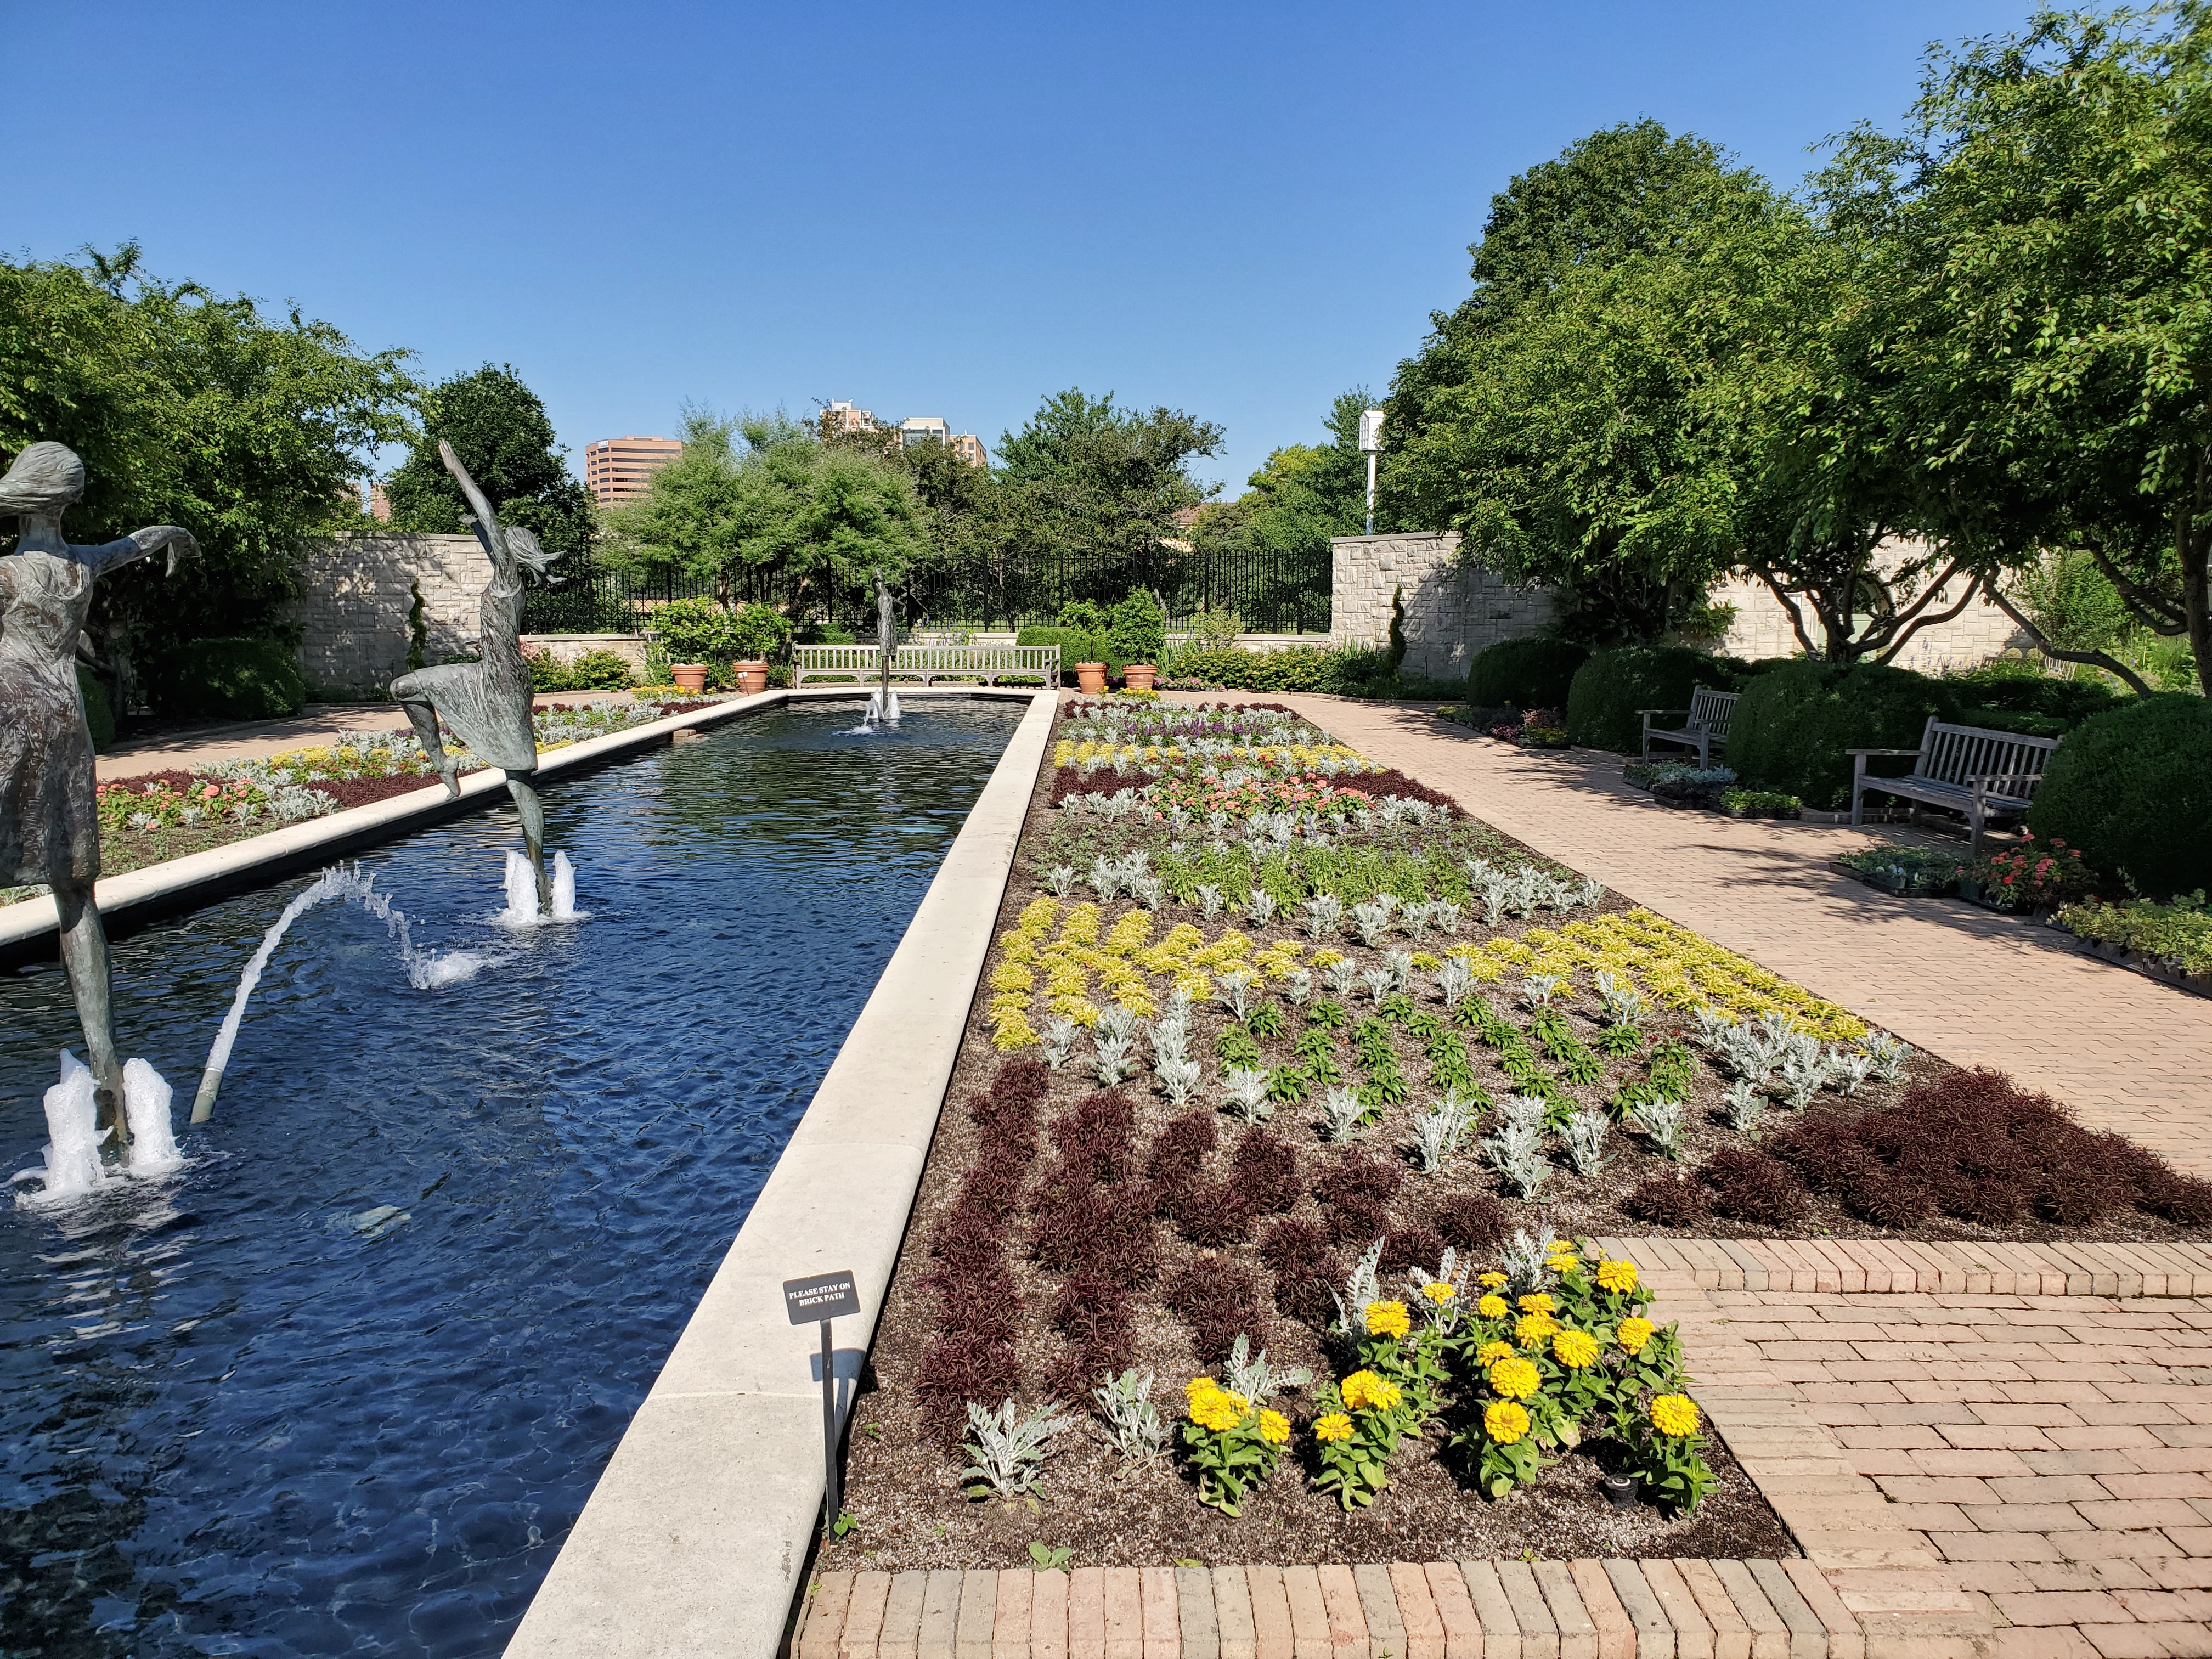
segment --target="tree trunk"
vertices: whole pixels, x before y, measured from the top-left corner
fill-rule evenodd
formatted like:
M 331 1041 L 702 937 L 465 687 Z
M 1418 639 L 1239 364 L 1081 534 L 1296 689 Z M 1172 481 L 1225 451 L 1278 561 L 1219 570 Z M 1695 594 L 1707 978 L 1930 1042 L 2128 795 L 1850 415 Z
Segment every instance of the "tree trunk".
M 2208 556 L 2212 554 L 2212 539 L 2207 537 L 2208 496 L 2212 496 L 2212 451 L 2200 449 L 2191 501 L 2179 527 L 2178 551 L 2180 556 L 2185 617 L 2202 690 L 2212 696 L 2212 609 L 2208 609 Z

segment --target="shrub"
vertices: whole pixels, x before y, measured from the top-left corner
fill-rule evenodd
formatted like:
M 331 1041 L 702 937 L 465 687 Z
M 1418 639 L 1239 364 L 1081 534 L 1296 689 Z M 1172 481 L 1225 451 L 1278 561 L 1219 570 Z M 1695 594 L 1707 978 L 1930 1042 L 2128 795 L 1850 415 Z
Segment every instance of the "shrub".
M 2163 693 L 2128 701 L 2085 721 L 2054 751 L 2028 816 L 2038 836 L 2078 848 L 2093 869 L 2126 878 L 2148 896 L 2163 898 L 2212 885 L 2212 701 L 2188 693 Z
M 1125 664 L 1130 662 L 1158 664 L 1165 652 L 1166 615 L 1157 596 L 1149 590 L 1140 588 L 1133 591 L 1113 609 L 1107 629 L 1109 649 Z
M 656 606 L 651 616 L 651 629 L 659 635 L 672 664 L 724 664 L 736 657 L 729 615 L 712 598 L 693 597 L 668 602 Z
M 1125 664 L 1114 657 L 1109 642 L 1104 634 L 1060 627 L 1024 627 L 1016 635 L 1018 646 L 1059 646 L 1062 676 L 1072 681 L 1077 664 L 1087 661 L 1103 661 L 1110 674 L 1119 674 Z
M 1656 1224 L 1678 1227 L 1692 1226 L 1704 1218 L 1707 1212 L 1707 1195 L 1700 1184 L 1672 1175 L 1655 1174 L 1640 1182 L 1623 1200 L 1622 1207 L 1629 1215 Z
M 96 753 L 105 752 L 112 746 L 115 735 L 115 722 L 112 709 L 103 684 L 80 662 L 76 665 L 76 678 L 93 747 Z
M 272 639 L 226 636 L 186 642 L 161 653 L 149 663 L 144 678 L 149 702 L 156 714 L 175 717 L 217 717 L 235 720 L 271 719 L 296 714 L 306 705 L 306 687 L 293 648 Z
M 1238 1334 L 1247 1335 L 1255 1349 L 1267 1346 L 1267 1322 L 1259 1275 L 1247 1264 L 1217 1254 L 1194 1256 L 1165 1285 L 1162 1300 L 1193 1329 L 1194 1348 L 1202 1364 L 1212 1365 L 1228 1356 Z
M 1716 1152 L 1700 1173 L 1711 1193 L 1710 1207 L 1715 1215 L 1753 1224 L 1780 1225 L 1788 1224 L 1803 1209 L 1805 1194 L 1795 1172 L 1774 1157 L 1760 1151 L 1729 1146 Z
M 1297 1203 L 1301 1188 L 1298 1160 L 1292 1148 L 1267 1129 L 1255 1127 L 1246 1133 L 1234 1156 L 1232 1180 L 1239 1194 L 1253 1211 L 1262 1214 L 1281 1212 Z
M 1808 1183 L 1868 1219 L 1892 1227 L 1917 1227 L 1941 1212 L 1985 1225 L 2007 1225 L 2034 1214 L 2063 1225 L 2084 1226 L 2135 1206 L 2168 1214 L 2191 1210 L 2203 1200 L 2189 1180 L 2122 1136 L 2086 1130 L 2046 1095 L 2024 1093 L 2001 1073 L 1978 1068 L 1954 1072 L 1907 1091 L 1893 1106 L 1806 1117 L 1765 1143 L 1773 1154 L 1796 1167 Z
M 1566 702 L 1573 678 L 1591 653 L 1586 647 L 1565 641 L 1534 636 L 1498 641 L 1478 653 L 1470 667 L 1468 684 L 1468 702 L 1476 708 L 1506 707 L 1515 710 L 1562 706 Z
M 542 689 L 565 690 L 626 690 L 636 684 L 636 677 L 628 659 L 617 652 L 599 647 L 582 653 L 564 666 L 566 685 Z M 533 659 L 533 680 L 536 664 Z
M 1729 690 L 1736 683 L 1736 664 L 1686 647 L 1623 646 L 1596 652 L 1573 675 L 1566 701 L 1566 727 L 1571 744 L 1630 753 L 1641 748 L 1641 708 L 1686 709 L 1693 690 L 1704 686 Z
M 1848 748 L 1917 748 L 1928 718 L 1956 719 L 1961 694 L 1956 685 L 1895 668 L 1869 663 L 1843 666 L 1797 660 L 1750 678 L 1732 717 L 1727 750 L 1728 763 L 1750 786 L 1799 797 L 1809 805 L 1832 809 L 1847 804 L 1854 770 Z M 1910 760 L 1869 760 L 1869 774 L 1896 775 L 1910 769 Z
M 1177 653 L 1171 666 L 1171 678 L 1229 688 L 1267 692 L 1342 694 L 1370 677 L 1348 672 L 1354 665 L 1364 667 L 1370 653 L 1350 652 L 1318 646 L 1298 646 L 1279 651 L 1258 652 L 1234 648 L 1186 650 Z
M 1509 1216 L 1502 1205 L 1486 1194 L 1465 1193 L 1440 1202 L 1430 1222 L 1444 1243 L 1465 1255 L 1486 1253 L 1506 1238 L 1511 1228 Z
M 2094 679 L 2065 679 L 1984 668 L 1950 678 L 1949 683 L 1960 689 L 1962 722 L 2009 730 L 2027 730 L 2027 726 L 2002 724 L 2007 718 L 2041 722 L 2054 729 L 2031 734 L 2059 736 L 2091 717 L 2111 708 L 2119 696 L 2106 682 Z
M 1271 1225 L 1258 1245 L 1260 1256 L 1275 1277 L 1275 1304 L 1283 1313 L 1316 1327 L 1325 1323 L 1334 1312 L 1332 1292 L 1345 1279 L 1345 1267 L 1322 1229 L 1312 1222 L 1295 1218 L 1278 1221 Z
M 739 607 L 727 621 L 727 641 L 735 660 L 782 660 L 787 655 L 793 632 L 788 618 L 769 605 L 750 602 Z

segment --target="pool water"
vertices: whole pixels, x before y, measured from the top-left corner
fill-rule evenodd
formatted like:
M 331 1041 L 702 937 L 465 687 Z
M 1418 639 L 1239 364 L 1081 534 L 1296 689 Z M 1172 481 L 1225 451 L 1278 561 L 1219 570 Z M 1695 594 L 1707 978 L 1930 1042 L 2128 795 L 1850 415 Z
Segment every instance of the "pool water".
M 115 946 L 117 1014 L 125 1054 L 148 1057 L 173 1085 L 185 1170 L 163 1182 L 118 1182 L 64 1212 L 0 1208 L 0 1645 L 7 1655 L 480 1655 L 500 1651 L 803 1111 L 1024 711 L 1017 703 L 913 698 L 895 734 L 856 735 L 857 703 L 780 709 L 545 790 L 549 842 L 576 861 L 582 922 L 517 933 L 496 927 L 504 851 L 520 841 L 511 807 L 422 832 L 362 859 L 425 945 L 506 955 L 469 981 L 415 991 L 384 926 L 354 904 L 325 903 L 295 921 L 249 1006 L 212 1123 L 185 1130 L 198 1074 L 246 960 L 304 875 L 135 934 Z M 66 978 L 50 967 L 0 979 L 0 1173 L 37 1164 L 57 1049 L 78 1043 Z

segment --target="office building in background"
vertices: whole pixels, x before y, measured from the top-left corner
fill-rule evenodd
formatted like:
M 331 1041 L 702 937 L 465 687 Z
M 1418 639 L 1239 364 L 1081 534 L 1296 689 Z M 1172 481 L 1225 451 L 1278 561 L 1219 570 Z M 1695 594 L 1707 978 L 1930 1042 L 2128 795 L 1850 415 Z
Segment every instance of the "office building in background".
M 684 449 L 680 441 L 654 436 L 633 435 L 589 443 L 585 449 L 586 482 L 601 507 L 611 507 L 646 494 L 652 472 L 676 459 Z

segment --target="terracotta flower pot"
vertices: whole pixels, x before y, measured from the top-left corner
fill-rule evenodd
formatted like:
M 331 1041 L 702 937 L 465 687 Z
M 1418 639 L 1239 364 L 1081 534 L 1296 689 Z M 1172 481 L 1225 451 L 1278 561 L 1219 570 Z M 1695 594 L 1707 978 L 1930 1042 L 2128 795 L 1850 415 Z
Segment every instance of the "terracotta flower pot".
M 1149 691 L 1153 690 L 1157 670 L 1156 665 L 1149 664 L 1132 664 L 1125 666 L 1125 688 L 1131 691 Z
M 708 665 L 704 664 L 687 665 L 672 665 L 670 672 L 676 685 L 682 690 L 692 692 L 703 691 L 710 671 Z
M 733 664 L 739 693 L 748 695 L 763 692 L 768 689 L 769 664 L 763 659 L 738 661 Z
M 1085 662 L 1075 665 L 1079 690 L 1085 693 L 1093 694 L 1102 693 L 1106 690 L 1107 665 L 1102 662 Z

